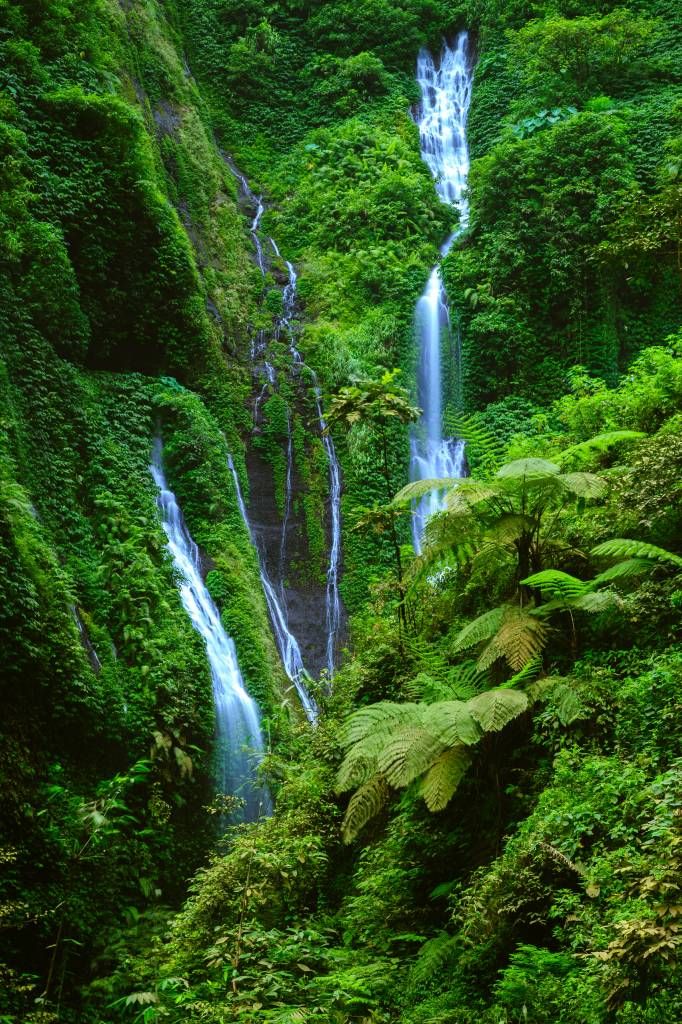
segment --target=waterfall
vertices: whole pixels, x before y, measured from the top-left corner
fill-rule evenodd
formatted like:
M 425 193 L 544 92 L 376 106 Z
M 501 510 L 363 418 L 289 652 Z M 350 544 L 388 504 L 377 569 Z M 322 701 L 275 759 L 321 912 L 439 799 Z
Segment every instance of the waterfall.
M 312 724 L 316 721 L 319 713 L 316 703 L 307 690 L 305 684 L 306 672 L 298 643 L 288 628 L 286 612 L 269 577 L 249 520 L 238 477 L 232 456 L 228 453 L 228 464 L 233 478 L 239 510 L 250 539 L 258 556 L 261 581 L 277 645 L 285 672 L 295 687 L 307 718 Z
M 162 524 L 176 571 L 182 604 L 194 627 L 204 641 L 211 673 L 218 745 L 216 773 L 219 792 L 237 795 L 244 801 L 243 818 L 253 820 L 271 812 L 271 801 L 267 790 L 254 782 L 254 770 L 262 758 L 264 746 L 257 706 L 246 690 L 239 666 L 234 642 L 222 626 L 219 613 L 202 579 L 199 550 L 189 533 L 175 496 L 168 487 L 163 467 L 161 439 L 154 440 L 151 473 L 159 490 L 158 505 L 162 515 Z
M 341 471 L 332 438 L 327 432 L 327 427 L 322 408 L 321 392 L 316 374 L 305 363 L 295 344 L 295 319 L 297 299 L 297 273 L 292 263 L 284 259 L 274 238 L 268 236 L 266 240 L 276 257 L 284 262 L 287 272 L 287 282 L 282 291 L 282 313 L 276 320 L 274 334 L 275 340 L 280 340 L 284 331 L 289 335 L 292 365 L 296 370 L 305 369 L 310 375 L 313 385 L 318 423 L 329 470 L 329 498 L 330 538 L 325 597 L 326 667 L 331 677 L 335 668 L 337 643 L 341 627 L 342 611 L 339 589 L 342 550 L 341 537 Z M 222 153 L 225 162 L 239 183 L 241 194 L 255 212 L 251 220 L 250 231 L 256 255 L 256 261 L 262 275 L 266 274 L 268 267 L 260 231 L 260 222 L 265 209 L 262 197 L 255 194 L 242 174 L 227 154 Z M 269 386 L 276 386 L 277 373 L 267 358 L 267 336 L 261 329 L 257 334 L 250 351 L 253 364 L 260 360 L 265 381 L 256 397 L 254 407 L 254 421 L 257 425 L 262 402 Z M 284 567 L 288 523 L 291 506 L 293 479 L 293 440 L 289 416 L 286 456 L 287 460 L 285 507 L 280 548 L 280 568 Z M 286 596 L 282 590 L 282 598 L 278 605 L 286 627 Z M 287 673 L 299 690 L 300 675 L 291 675 L 284 654 L 282 656 Z M 270 611 L 280 652 L 283 648 L 278 634 L 277 617 Z M 300 658 L 298 645 L 287 628 L 286 637 L 291 639 Z M 309 709 L 304 702 L 306 713 L 310 719 Z
M 437 193 L 444 202 L 456 207 L 459 212 L 459 226 L 440 249 L 444 257 L 468 222 L 468 203 L 465 195 L 469 166 L 466 126 L 471 94 L 472 76 L 468 32 L 460 32 L 453 46 L 444 43 L 438 63 L 427 50 L 420 50 L 417 63 L 417 79 L 421 92 L 421 101 L 416 117 L 420 135 L 421 154 L 435 180 Z M 463 476 L 465 472 L 465 446 L 462 440 L 443 437 L 442 406 L 441 341 L 444 334 L 451 338 L 452 331 L 446 295 L 439 262 L 433 269 L 415 310 L 415 323 L 419 355 L 417 373 L 418 404 L 424 412 L 411 438 L 410 478 L 414 480 Z M 445 507 L 441 494 L 433 492 L 418 503 L 413 518 L 413 541 L 416 552 L 420 552 L 424 525 L 429 516 Z
M 322 397 L 317 376 L 313 370 L 305 364 L 300 353 L 292 342 L 290 349 L 294 366 L 307 370 L 312 379 L 319 427 L 329 469 L 329 496 L 331 536 L 328 565 L 326 576 L 326 657 L 329 676 L 333 675 L 336 658 L 336 647 L 341 624 L 341 604 L 338 586 L 341 560 L 341 471 L 331 435 L 327 431 L 327 426 L 322 407 Z

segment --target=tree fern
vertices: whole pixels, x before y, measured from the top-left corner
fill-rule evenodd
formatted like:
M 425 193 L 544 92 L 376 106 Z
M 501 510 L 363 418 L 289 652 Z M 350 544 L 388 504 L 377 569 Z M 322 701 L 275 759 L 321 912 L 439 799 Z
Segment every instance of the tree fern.
M 559 475 L 558 479 L 564 488 L 578 498 L 593 499 L 601 497 L 606 491 L 606 484 L 602 479 L 594 474 L 583 472 L 572 472 Z
M 464 747 L 454 747 L 441 753 L 425 775 L 421 783 L 420 792 L 429 810 L 434 812 L 444 809 L 454 794 L 471 761 L 470 755 Z
M 451 935 L 444 932 L 425 942 L 420 949 L 410 973 L 410 982 L 412 986 L 420 987 L 425 983 L 442 976 L 443 970 L 455 956 L 461 941 L 457 935 Z
M 636 577 L 652 570 L 652 561 L 642 558 L 631 558 L 616 563 L 599 574 L 594 578 L 593 583 L 598 586 L 604 583 L 609 583 L 620 579 Z
M 447 429 L 450 434 L 465 441 L 467 446 L 467 451 L 476 462 L 492 466 L 500 462 L 504 454 L 504 447 L 493 433 L 480 422 L 480 418 L 476 413 L 465 415 L 451 413 L 447 418 Z
M 592 556 L 598 558 L 621 559 L 639 559 L 654 563 L 668 564 L 682 569 L 682 557 L 654 545 L 640 541 L 624 538 L 616 538 L 605 542 L 595 547 L 591 552 Z
M 587 612 L 591 614 L 598 614 L 622 606 L 622 600 L 615 592 L 608 590 L 595 592 L 588 592 L 581 595 L 573 601 L 573 607 L 579 610 Z

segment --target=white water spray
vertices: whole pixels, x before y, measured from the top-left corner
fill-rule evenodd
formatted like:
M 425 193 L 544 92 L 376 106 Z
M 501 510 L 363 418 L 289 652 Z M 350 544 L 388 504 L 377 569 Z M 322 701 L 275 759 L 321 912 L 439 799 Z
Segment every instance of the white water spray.
M 471 94 L 472 75 L 468 33 L 460 32 L 453 47 L 445 43 L 437 66 L 428 50 L 420 51 L 417 64 L 417 78 L 422 96 L 417 115 L 422 157 L 433 173 L 439 198 L 458 209 L 460 219 L 458 228 L 441 247 L 441 255 L 446 255 L 455 240 L 468 224 L 468 203 L 465 195 L 469 166 L 466 126 Z M 439 263 L 432 270 L 425 290 L 416 307 L 415 318 L 419 356 L 417 373 L 418 401 L 424 413 L 412 435 L 410 476 L 412 480 L 462 477 L 465 472 L 465 444 L 460 440 L 443 437 L 441 351 L 442 335 L 451 333 L 449 311 Z M 413 541 L 416 552 L 420 553 L 424 526 L 428 517 L 444 507 L 443 496 L 433 491 L 418 503 L 413 518 Z
M 265 751 L 257 706 L 246 690 L 239 666 L 234 642 L 222 625 L 219 613 L 202 580 L 199 550 L 189 533 L 175 496 L 168 487 L 163 467 L 161 439 L 154 440 L 151 474 L 159 490 L 158 504 L 162 515 L 162 523 L 178 578 L 178 587 L 182 603 L 195 629 L 203 639 L 211 672 L 218 744 L 216 773 L 219 792 L 236 795 L 244 801 L 243 816 L 247 821 L 272 813 L 271 800 L 267 790 L 254 782 L 255 770 Z

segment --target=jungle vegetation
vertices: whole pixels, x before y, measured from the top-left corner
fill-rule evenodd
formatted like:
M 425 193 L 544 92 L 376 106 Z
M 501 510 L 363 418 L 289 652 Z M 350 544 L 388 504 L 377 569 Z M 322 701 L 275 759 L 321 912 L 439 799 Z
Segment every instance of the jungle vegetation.
M 682 1019 L 682 6 L 673 0 L 0 0 L 0 1023 L 34 1024 L 674 1024 Z M 262 225 L 299 272 L 295 342 L 316 375 L 342 470 L 344 649 L 335 676 L 311 683 L 321 714 L 315 729 L 304 720 L 280 663 L 260 582 L 257 554 L 241 519 L 228 451 L 248 502 L 255 450 L 265 469 L 273 517 L 285 514 L 287 444 L 295 467 L 293 510 L 302 538 L 287 579 L 324 588 L 329 484 L 310 377 L 290 375 L 289 339 L 277 330 L 287 266 L 274 255 L 262 276 L 254 260 L 251 217 L 227 157 L 267 201 Z M 416 417 L 414 307 L 457 215 L 438 200 L 411 115 L 416 54 L 468 28 L 477 60 L 469 119 L 471 220 L 442 265 L 452 316 L 461 337 L 461 380 L 445 351 L 445 424 L 467 442 L 468 478 L 408 483 L 409 429 Z M 168 478 L 203 557 L 207 585 L 236 647 L 245 683 L 260 706 L 267 751 L 260 768 L 275 801 L 272 817 L 231 824 L 211 779 L 214 709 L 204 647 L 182 608 L 148 470 L 152 439 L 161 432 Z M 265 387 L 261 429 L 253 435 L 251 351 L 261 331 L 281 385 Z M 433 487 L 447 496 L 416 557 L 409 539 L 412 502 Z

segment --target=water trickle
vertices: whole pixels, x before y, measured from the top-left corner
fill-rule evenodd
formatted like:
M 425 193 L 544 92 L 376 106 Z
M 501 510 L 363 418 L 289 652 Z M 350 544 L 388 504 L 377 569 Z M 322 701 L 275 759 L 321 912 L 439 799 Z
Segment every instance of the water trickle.
M 466 192 L 469 164 L 466 125 L 471 95 L 472 74 L 468 33 L 461 31 L 452 47 L 444 43 L 438 64 L 427 50 L 420 51 L 417 64 L 417 78 L 422 97 L 416 118 L 420 135 L 421 154 L 434 176 L 437 191 L 442 200 L 458 208 L 460 220 L 458 228 L 441 247 L 441 255 L 446 255 L 456 238 L 467 226 L 469 213 Z M 419 355 L 417 370 L 418 403 L 424 413 L 412 435 L 410 475 L 412 480 L 463 476 L 466 470 L 464 441 L 443 436 L 441 350 L 443 335 L 451 336 L 450 316 L 439 263 L 433 269 L 414 313 Z M 413 518 L 413 541 L 416 552 L 420 553 L 424 526 L 429 516 L 445 507 L 442 495 L 433 492 L 418 503 Z
M 285 672 L 295 687 L 307 718 L 312 724 L 316 721 L 319 713 L 316 703 L 308 692 L 305 684 L 306 672 L 298 643 L 288 627 L 285 605 L 281 602 L 269 577 L 253 530 L 251 526 L 232 456 L 228 454 L 228 464 L 233 478 L 239 509 L 250 539 L 258 556 L 261 581 L 277 645 Z
M 150 472 L 159 490 L 158 505 L 162 515 L 162 524 L 178 577 L 178 588 L 183 606 L 195 629 L 204 641 L 211 673 L 217 733 L 216 780 L 219 792 L 237 796 L 244 801 L 242 817 L 249 822 L 272 812 L 270 794 L 255 782 L 255 770 L 265 752 L 257 705 L 246 690 L 239 666 L 234 642 L 222 625 L 219 613 L 202 579 L 199 549 L 189 533 L 175 496 L 168 487 L 163 467 L 161 439 L 157 438 L 154 443 Z
M 342 607 L 338 588 L 341 565 L 341 471 L 332 438 L 326 432 L 326 424 L 322 409 L 321 392 L 316 375 L 305 363 L 296 346 L 297 273 L 292 263 L 284 259 L 274 238 L 267 236 L 266 241 L 275 256 L 284 262 L 287 272 L 287 282 L 282 291 L 282 312 L 275 322 L 274 338 L 279 341 L 283 334 L 288 335 L 293 369 L 298 370 L 305 369 L 312 381 L 319 427 L 329 468 L 330 541 L 328 566 L 326 576 L 325 618 L 326 638 L 325 658 L 327 671 L 333 675 L 342 618 Z M 260 223 L 264 210 L 263 197 L 256 196 L 245 177 L 238 169 L 227 154 L 223 153 L 225 162 L 238 181 L 243 198 L 255 212 L 250 228 L 256 254 L 256 262 L 264 276 L 269 267 L 260 233 Z M 254 426 L 259 425 L 261 407 L 269 388 L 277 387 L 277 372 L 267 359 L 268 338 L 264 331 L 259 331 L 252 342 L 251 357 L 257 377 L 264 380 L 254 401 Z M 293 437 L 289 418 L 286 455 L 287 460 L 285 513 L 280 542 L 280 574 L 281 591 L 280 610 L 286 610 L 286 597 L 283 587 L 283 568 L 286 558 L 287 533 L 293 486 Z M 276 633 L 275 617 L 271 615 Z

